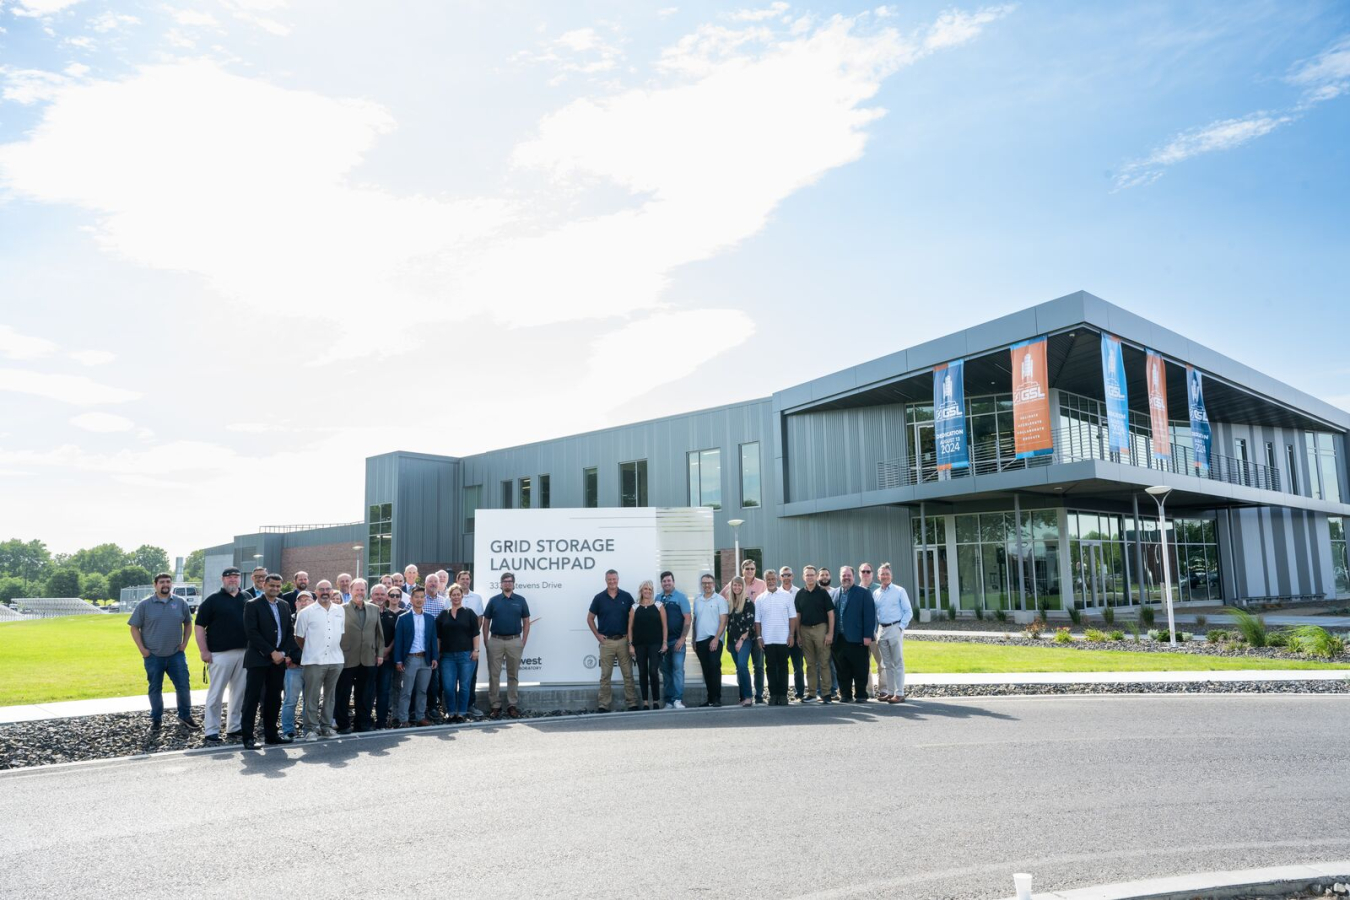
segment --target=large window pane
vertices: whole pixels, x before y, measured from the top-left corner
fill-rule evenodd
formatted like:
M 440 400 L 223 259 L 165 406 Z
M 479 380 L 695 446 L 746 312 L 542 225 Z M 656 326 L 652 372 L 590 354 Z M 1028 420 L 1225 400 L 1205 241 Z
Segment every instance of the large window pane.
M 598 508 L 598 469 L 594 467 L 583 468 L 583 507 L 588 508 Z
M 500 503 L 500 508 L 505 509 L 509 509 L 513 508 L 514 481 L 510 480 L 505 480 L 501 482 Z
M 722 505 L 721 498 L 721 480 L 720 449 L 704 450 L 700 455 L 701 505 L 715 509 L 720 509 Z
M 538 495 L 538 508 L 550 508 L 551 504 L 551 498 L 550 494 L 551 490 L 550 479 L 549 475 L 545 474 L 539 476 Z
M 647 460 L 620 463 L 620 506 L 625 507 L 644 507 L 648 505 L 647 482 Z
M 520 509 L 530 509 L 532 502 L 532 479 L 529 477 L 522 477 L 519 482 Z
M 759 442 L 753 442 L 741 445 L 740 451 L 741 465 L 741 505 L 745 508 L 761 507 L 761 493 Z
M 475 532 L 476 513 L 481 501 L 481 485 L 468 486 L 463 489 L 464 531 L 467 535 Z

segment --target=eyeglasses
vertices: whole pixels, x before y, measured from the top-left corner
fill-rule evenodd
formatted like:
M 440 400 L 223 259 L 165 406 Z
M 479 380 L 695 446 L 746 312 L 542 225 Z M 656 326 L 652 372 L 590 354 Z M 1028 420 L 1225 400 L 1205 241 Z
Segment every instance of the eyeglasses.
M 870 569 L 861 569 L 860 572 L 862 574 L 872 574 L 872 570 Z

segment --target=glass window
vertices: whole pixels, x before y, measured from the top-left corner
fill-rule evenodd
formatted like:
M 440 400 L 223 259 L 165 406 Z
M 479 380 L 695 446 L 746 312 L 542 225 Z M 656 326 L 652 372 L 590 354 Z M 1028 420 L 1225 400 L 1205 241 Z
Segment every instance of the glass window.
M 687 452 L 688 472 L 688 505 L 692 507 L 709 507 L 713 509 L 721 509 L 720 448 Z
M 620 505 L 627 508 L 648 506 L 647 463 L 646 459 L 631 462 L 621 463 L 619 467 L 620 483 Z
M 1297 457 L 1294 444 L 1286 444 L 1286 458 L 1287 492 L 1294 494 L 1298 494 L 1297 464 Z
M 551 503 L 550 490 L 550 477 L 547 473 L 539 476 L 538 505 L 539 508 L 550 508 Z
M 389 573 L 392 560 L 392 503 L 372 504 L 369 508 L 370 517 L 365 557 L 365 570 L 364 577 L 376 577 Z
M 598 508 L 598 471 L 596 467 L 583 468 L 583 508 Z
M 1350 557 L 1347 553 L 1347 542 L 1343 516 L 1328 517 L 1331 537 L 1331 558 L 1333 567 L 1335 590 L 1337 596 L 1344 596 L 1350 593 Z
M 1305 444 L 1309 473 L 1310 496 L 1317 499 L 1323 499 L 1323 495 L 1318 462 L 1318 454 L 1316 444 L 1316 436 L 1308 432 L 1305 436 Z
M 519 495 L 520 501 L 519 508 L 523 509 L 527 509 L 531 508 L 532 496 L 532 479 L 529 477 L 523 477 L 519 479 Z
M 756 508 L 762 505 L 761 488 L 759 442 L 753 442 L 741 445 L 740 449 L 741 467 L 741 507 L 746 508 Z
M 481 485 L 463 487 L 464 533 L 469 534 L 474 533 L 476 521 L 476 512 L 481 502 Z
M 501 497 L 500 508 L 505 509 L 509 509 L 513 508 L 514 481 L 510 480 L 505 480 L 501 482 Z

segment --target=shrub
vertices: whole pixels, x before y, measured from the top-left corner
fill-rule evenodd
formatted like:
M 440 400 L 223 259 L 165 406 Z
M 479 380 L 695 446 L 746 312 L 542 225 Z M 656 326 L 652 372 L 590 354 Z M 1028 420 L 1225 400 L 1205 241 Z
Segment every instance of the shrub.
M 1222 629 L 1212 629 L 1207 632 L 1207 640 L 1211 643 L 1216 643 L 1227 642 L 1230 638 L 1230 633 Z
M 1163 633 L 1156 629 L 1150 629 L 1146 632 L 1146 636 L 1151 640 L 1155 641 L 1159 640 L 1162 634 Z
M 1229 613 L 1234 617 L 1236 629 L 1250 646 L 1259 648 L 1267 646 L 1268 634 L 1264 620 L 1242 609 L 1232 608 Z
M 1287 631 L 1289 650 L 1328 659 L 1344 653 L 1344 642 L 1342 638 L 1334 636 L 1321 627 L 1313 625 L 1301 625 Z
M 1171 633 L 1165 630 L 1150 630 L 1149 637 L 1156 641 L 1167 643 L 1171 643 Z M 1176 640 L 1178 644 L 1182 644 L 1190 642 L 1192 638 L 1192 634 L 1188 632 L 1182 632 L 1178 631 L 1176 634 Z
M 1048 598 L 1042 598 L 1038 604 L 1038 610 L 1042 619 L 1047 620 L 1049 619 L 1050 603 Z
M 950 607 L 946 609 L 946 616 L 949 621 L 955 620 L 957 616 L 956 615 L 956 610 Z
M 1197 628 L 1202 629 L 1206 626 L 1207 622 L 1207 616 L 1200 614 L 1196 616 L 1196 622 Z
M 1120 630 L 1112 630 L 1109 634 L 1109 640 L 1116 642 L 1124 641 L 1124 632 Z
M 1031 639 L 1038 639 L 1045 627 L 1045 623 L 1042 619 L 1038 618 L 1026 625 L 1025 630 L 1026 636 Z
M 1126 626 L 1130 632 L 1135 643 L 1138 643 L 1140 639 L 1140 629 L 1139 624 L 1133 621 L 1127 621 Z
M 977 620 L 984 620 L 984 611 L 982 607 L 976 607 L 974 611 L 975 616 Z
M 1139 621 L 1142 628 L 1147 629 L 1152 628 L 1155 623 L 1155 612 L 1151 606 L 1145 605 L 1140 607 L 1139 612 Z
M 1283 631 L 1274 631 L 1268 633 L 1265 638 L 1264 646 L 1274 648 L 1289 648 L 1297 653 L 1297 644 L 1296 639 L 1294 646 L 1290 648 L 1290 633 Z
M 1105 607 L 1102 612 L 1103 621 L 1108 625 L 1114 624 L 1115 618 L 1114 608 L 1110 607 Z
M 1056 629 L 1053 640 L 1057 644 L 1071 644 L 1073 639 L 1069 627 L 1060 627 Z
M 1068 613 L 1071 621 L 1073 625 L 1077 625 L 1081 624 L 1081 612 L 1076 608 L 1069 608 Z
M 1000 622 L 1006 622 L 1007 618 L 1007 612 L 1001 608 L 1000 608 L 995 611 L 995 618 Z
M 1104 632 L 1100 630 L 1091 628 L 1085 630 L 1085 638 L 1091 642 L 1104 642 L 1107 638 Z

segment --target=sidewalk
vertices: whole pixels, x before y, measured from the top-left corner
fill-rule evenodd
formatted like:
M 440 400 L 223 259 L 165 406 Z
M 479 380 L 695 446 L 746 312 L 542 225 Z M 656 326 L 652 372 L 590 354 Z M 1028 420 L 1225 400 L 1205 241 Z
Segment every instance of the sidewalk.
M 1110 684 L 1133 684 L 1227 682 L 1337 681 L 1350 678 L 1350 670 L 1224 670 L 1217 671 L 1038 673 L 909 674 L 906 678 L 906 686 L 981 685 Z M 135 696 L 0 707 L 0 725 L 29 721 L 149 710 L 146 695 Z M 595 684 L 564 686 L 586 696 L 594 692 Z M 204 704 L 206 691 L 192 691 L 193 705 Z M 166 692 L 166 718 L 173 715 L 172 692 Z M 736 686 L 734 676 L 723 679 L 724 688 L 734 691 Z M 540 684 L 521 682 L 522 691 L 541 688 Z

